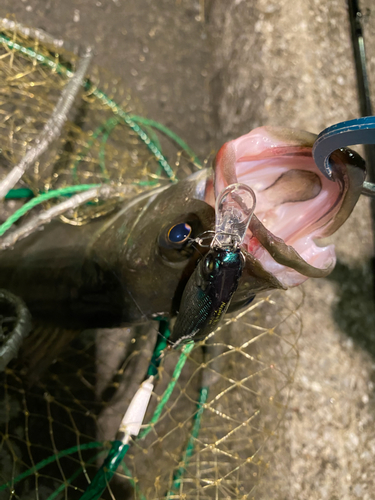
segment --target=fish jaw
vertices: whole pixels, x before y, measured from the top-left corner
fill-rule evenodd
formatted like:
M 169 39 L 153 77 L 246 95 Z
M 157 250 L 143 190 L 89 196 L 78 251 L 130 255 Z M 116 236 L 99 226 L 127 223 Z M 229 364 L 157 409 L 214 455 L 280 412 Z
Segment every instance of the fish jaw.
M 316 138 L 314 134 L 303 131 L 278 127 L 260 127 L 243 136 L 224 144 L 217 154 L 214 165 L 215 178 L 214 189 L 216 198 L 229 184 L 240 182 L 249 185 L 254 191 L 257 199 L 255 213 L 252 219 L 243 244 L 243 252 L 255 258 L 264 269 L 275 277 L 284 288 L 298 285 L 310 277 L 323 277 L 330 273 L 336 262 L 334 245 L 319 246 L 319 239 L 333 234 L 348 218 L 360 195 L 365 176 L 364 161 L 360 156 L 348 149 L 337 151 L 332 155 L 333 173 L 333 181 L 327 179 L 316 166 L 312 156 L 312 147 Z

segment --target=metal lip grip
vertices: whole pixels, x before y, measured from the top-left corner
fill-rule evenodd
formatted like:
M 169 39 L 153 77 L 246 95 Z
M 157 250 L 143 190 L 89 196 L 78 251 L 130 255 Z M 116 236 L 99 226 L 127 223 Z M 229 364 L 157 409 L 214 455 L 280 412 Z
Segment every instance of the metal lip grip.
M 325 129 L 318 136 L 313 146 L 312 153 L 315 162 L 320 171 L 329 179 L 332 180 L 332 170 L 330 162 L 330 157 L 333 152 L 349 146 L 375 144 L 375 116 L 368 116 L 347 121 L 341 122 Z M 364 182 L 362 190 L 362 194 L 369 196 L 375 197 L 375 184 L 368 182 Z

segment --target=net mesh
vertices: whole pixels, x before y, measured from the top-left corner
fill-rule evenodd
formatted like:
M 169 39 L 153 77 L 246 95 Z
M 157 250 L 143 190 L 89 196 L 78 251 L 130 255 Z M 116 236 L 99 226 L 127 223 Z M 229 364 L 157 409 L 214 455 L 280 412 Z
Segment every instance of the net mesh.
M 141 138 L 123 119 L 133 115 L 135 107 L 139 111 L 139 102 L 132 98 L 128 90 L 96 67 L 92 66 L 84 86 L 59 137 L 24 176 L 23 181 L 35 194 L 73 184 L 108 183 L 127 186 L 129 197 L 167 182 L 168 178 L 155 157 Z M 16 29 L 10 31 L 3 28 L 0 46 L 0 78 L 3 83 L 0 89 L 0 134 L 1 144 L 0 167 L 2 173 L 17 164 L 33 144 L 51 115 L 64 87 L 77 64 L 78 56 L 55 47 L 41 44 L 38 40 L 25 36 Z M 90 220 L 95 216 L 103 215 L 114 203 L 109 201 L 81 209 L 70 218 L 75 224 Z M 151 138 L 156 136 L 146 125 L 145 130 L 150 132 Z M 26 54 L 19 49 L 27 49 Z
M 282 453 L 282 427 L 298 358 L 297 341 L 302 327 L 298 312 L 303 296 L 302 292 L 294 291 L 289 295 L 280 293 L 256 299 L 244 313 L 226 319 L 222 326 L 206 341 L 195 346 L 161 415 L 145 438 L 135 439 L 103 498 L 169 499 L 245 499 L 261 495 L 262 488 L 277 471 L 276 457 Z M 157 336 L 156 323 L 130 328 L 107 330 L 87 330 L 74 337 L 69 345 L 31 385 L 27 370 L 21 360 L 12 363 L 1 376 L 0 444 L 0 499 L 16 498 L 27 499 L 80 498 L 105 457 L 129 402 L 145 376 Z M 119 107 L 128 114 L 135 113 L 138 104 L 118 82 L 96 68 L 90 69 L 89 81 L 60 136 L 22 181 L 36 194 L 69 184 L 106 182 L 129 186 L 128 196 L 170 182 L 165 170 L 145 142 L 118 114 Z M 0 56 L 0 130 L 2 149 L 0 159 L 1 174 L 6 172 L 21 159 L 48 119 L 68 78 L 67 74 L 77 63 L 76 56 L 17 31 L 3 28 Z M 145 418 L 149 422 L 158 402 L 171 381 L 178 357 L 177 352 L 168 352 L 159 371 L 159 378 Z M 81 224 L 110 211 L 117 201 L 111 200 L 83 206 L 64 218 L 68 223 Z M 33 333 L 33 352 L 46 350 L 45 338 L 68 334 L 60 329 L 47 332 L 38 326 Z M 197 166 L 179 156 L 175 170 L 179 175 L 194 170 Z M 15 43 L 44 56 L 43 63 L 16 48 Z M 108 100 L 96 98 L 92 89 L 100 89 Z M 154 144 L 160 145 L 153 131 L 145 126 Z M 0 317 L 1 330 L 7 327 L 5 319 Z M 49 67 L 45 60 L 52 60 L 55 65 Z
M 272 465 L 272 455 L 277 447 L 297 359 L 296 344 L 301 326 L 294 300 L 281 306 L 268 297 L 253 304 L 246 314 L 228 319 L 207 342 L 204 358 L 202 346 L 197 346 L 191 354 L 174 391 L 160 418 L 146 438 L 135 440 L 125 459 L 124 468 L 119 470 L 109 486 L 115 498 L 124 498 L 124 489 L 131 498 L 231 498 L 252 498 Z M 154 328 L 144 326 L 136 329 L 86 331 L 76 338 L 36 384 L 29 388 L 21 367 L 9 367 L 2 378 L 3 406 L 1 421 L 3 432 L 0 458 L 2 483 L 8 483 L 0 498 L 53 498 L 56 491 L 61 490 L 57 498 L 79 498 L 96 471 L 108 438 L 112 440 L 132 396 L 145 376 L 156 335 Z M 170 353 L 166 359 L 144 422 L 149 421 L 161 396 L 171 379 L 178 353 Z M 198 410 L 199 394 L 203 383 L 208 388 L 208 396 L 202 412 L 199 433 L 194 439 L 194 446 L 190 460 L 183 460 Z M 184 471 L 177 482 L 176 473 L 181 467 Z M 50 458 L 38 471 L 35 466 Z

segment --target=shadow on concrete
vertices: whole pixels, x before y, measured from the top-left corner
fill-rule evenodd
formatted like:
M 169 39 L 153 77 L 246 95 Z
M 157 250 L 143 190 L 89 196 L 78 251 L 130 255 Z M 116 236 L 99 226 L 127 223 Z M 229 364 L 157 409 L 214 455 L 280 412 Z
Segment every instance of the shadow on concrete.
M 358 267 L 350 267 L 338 260 L 334 272 L 327 278 L 337 284 L 337 299 L 333 310 L 334 318 L 339 328 L 359 346 L 367 350 L 375 361 L 375 304 L 373 274 L 373 264 L 371 260 L 363 261 L 363 265 Z

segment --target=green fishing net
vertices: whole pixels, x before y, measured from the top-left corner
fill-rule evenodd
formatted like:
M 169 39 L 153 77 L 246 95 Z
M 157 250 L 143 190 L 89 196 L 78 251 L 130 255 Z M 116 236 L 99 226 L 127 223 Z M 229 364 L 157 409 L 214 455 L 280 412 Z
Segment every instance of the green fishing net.
M 144 422 L 152 422 L 147 435 L 133 440 L 126 456 L 102 498 L 128 499 L 227 499 L 264 498 L 262 491 L 272 491 L 271 485 L 284 470 L 278 460 L 283 454 L 283 431 L 289 396 L 298 357 L 297 342 L 302 326 L 298 312 L 303 296 L 298 289 L 289 295 L 277 294 L 257 298 L 246 311 L 236 316 L 227 316 L 222 326 L 206 341 L 194 347 L 177 381 L 172 378 L 180 353 L 169 351 L 159 369 L 159 377 Z M 73 336 L 69 345 L 32 383 L 21 357 L 13 361 L 0 376 L 0 499 L 71 499 L 80 498 L 105 458 L 129 403 L 146 374 L 158 333 L 157 322 L 130 328 L 107 330 L 87 330 Z M 126 200 L 143 191 L 164 185 L 200 167 L 196 158 L 183 142 L 161 126 L 142 117 L 139 103 L 119 81 L 91 65 L 86 80 L 61 134 L 22 179 L 17 187 L 30 189 L 34 195 L 77 184 L 107 184 L 123 188 Z M 21 27 L 7 23 L 0 30 L 0 178 L 21 160 L 48 120 L 72 71 L 77 65 L 78 57 L 52 40 L 39 37 Z M 107 213 L 120 202 L 115 196 L 107 200 L 97 200 L 63 215 L 64 222 L 80 225 Z M 30 359 L 48 350 L 49 343 L 70 333 L 58 328 L 47 331 L 37 324 L 32 334 L 33 344 L 24 343 L 23 356 Z M 178 141 L 172 163 L 162 155 L 165 142 L 159 130 Z M 151 420 L 156 407 L 172 383 L 176 384 L 159 418 Z M 10 318 L 0 317 L 0 342 L 5 338 Z M 6 201 L 2 208 L 3 220 L 20 202 Z

